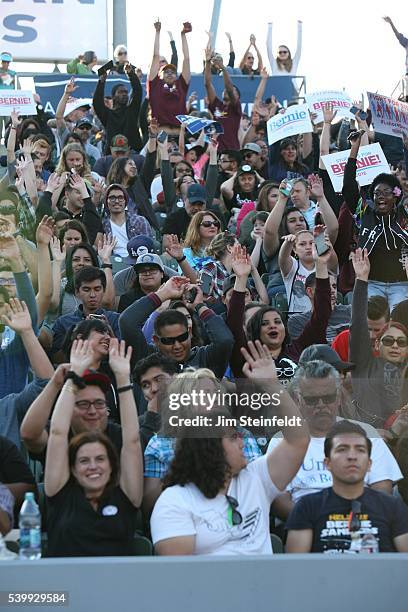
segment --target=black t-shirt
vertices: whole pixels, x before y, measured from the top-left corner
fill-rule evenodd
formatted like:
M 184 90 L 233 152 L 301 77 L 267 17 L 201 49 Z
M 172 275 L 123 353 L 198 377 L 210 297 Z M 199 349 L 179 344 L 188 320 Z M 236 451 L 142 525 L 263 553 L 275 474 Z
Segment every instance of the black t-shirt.
M 326 553 L 330 554 L 339 553 L 348 553 L 351 541 L 348 525 L 351 508 L 351 500 L 340 497 L 331 487 L 318 493 L 303 496 L 295 505 L 286 523 L 286 529 L 293 530 L 313 529 L 313 537 L 312 552 Z M 395 537 L 408 533 L 408 509 L 400 499 L 366 487 L 363 494 L 357 499 L 361 504 L 361 513 L 357 514 L 361 524 L 361 535 L 368 533 L 375 535 L 379 543 L 379 552 L 397 552 L 392 541 Z
M 124 311 L 129 306 L 141 298 L 146 296 L 146 293 L 140 288 L 133 288 L 129 290 L 125 293 L 120 296 L 118 307 L 117 311 L 120 313 Z
M 118 486 L 111 493 L 101 500 L 97 512 L 86 498 L 84 491 L 76 482 L 69 481 L 55 496 L 46 498 L 47 504 L 48 556 L 52 557 L 93 556 L 129 556 L 134 554 L 133 540 L 137 522 L 137 510 Z
M 184 208 L 180 208 L 180 209 L 169 215 L 166 219 L 164 225 L 162 229 L 162 234 L 173 234 L 177 235 L 179 239 L 185 237 L 191 218 L 187 213 Z
M 30 469 L 16 445 L 4 436 L 0 436 L 0 483 L 7 485 L 17 483 L 35 484 L 35 479 Z

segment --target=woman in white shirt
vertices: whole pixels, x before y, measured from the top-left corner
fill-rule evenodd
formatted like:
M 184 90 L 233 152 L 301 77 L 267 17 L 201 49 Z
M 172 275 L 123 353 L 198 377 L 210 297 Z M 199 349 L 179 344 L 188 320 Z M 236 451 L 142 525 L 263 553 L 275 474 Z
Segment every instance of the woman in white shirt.
M 273 55 L 272 28 L 272 23 L 268 23 L 267 48 L 268 57 L 271 67 L 271 71 L 272 75 L 287 76 L 296 76 L 301 55 L 302 39 L 302 22 L 298 20 L 297 42 L 297 46 L 295 56 L 292 58 L 289 48 L 285 45 L 280 45 L 278 49 L 278 54 L 276 58 Z
M 286 428 L 282 444 L 275 448 L 271 455 L 263 456 L 248 464 L 243 454 L 243 440 L 226 411 L 206 409 L 204 414 L 213 421 L 206 424 L 211 430 L 206 429 L 211 437 L 194 436 L 192 428 L 185 428 L 185 435 L 177 440 L 175 456 L 164 482 L 164 490 L 155 505 L 151 519 L 151 533 L 156 552 L 161 555 L 226 554 L 272 554 L 269 530 L 269 512 L 271 503 L 297 472 L 301 464 L 310 438 L 302 426 Z M 279 394 L 280 404 L 276 409 L 283 415 L 301 417 L 297 407 L 278 382 L 274 362 L 266 348 L 259 341 L 247 343 L 249 351 L 241 349 L 246 360 L 243 370 L 246 376 L 261 384 L 265 392 Z M 227 417 L 228 421 L 217 427 L 218 420 Z

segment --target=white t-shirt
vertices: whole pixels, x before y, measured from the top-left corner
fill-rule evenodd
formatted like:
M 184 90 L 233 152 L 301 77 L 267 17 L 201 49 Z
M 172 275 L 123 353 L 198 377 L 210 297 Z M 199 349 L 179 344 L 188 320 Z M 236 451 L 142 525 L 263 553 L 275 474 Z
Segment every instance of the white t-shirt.
M 110 223 L 112 231 L 112 236 L 117 239 L 117 243 L 114 249 L 113 254 L 120 257 L 124 258 L 128 257 L 128 253 L 127 248 L 128 238 L 126 226 L 126 221 L 121 225 L 117 225 L 110 219 Z
M 225 495 L 220 493 L 213 499 L 208 499 L 192 482 L 184 486 L 176 485 L 165 489 L 156 503 L 151 518 L 151 528 L 152 540 L 154 544 L 166 539 L 184 536 L 195 536 L 195 547 L 194 554 L 221 555 L 229 555 L 272 554 L 272 549 L 269 530 L 269 515 L 271 502 L 281 493 L 270 479 L 266 455 L 248 464 L 231 482 L 227 493 L 238 501 L 237 511 L 241 514 L 243 520 L 240 525 L 231 526 L 228 518 L 230 506 Z
M 307 277 L 315 271 L 315 267 L 310 270 L 304 267 L 302 263 L 291 257 L 292 263 L 292 267 L 287 277 L 282 274 L 283 280 L 285 286 L 288 303 L 288 309 L 290 313 L 305 313 L 310 311 L 312 307 L 312 302 L 306 294 L 305 291 L 305 282 Z
M 301 467 L 293 480 L 287 486 L 286 490 L 291 493 L 292 499 L 295 502 L 304 495 L 318 492 L 327 487 L 331 487 L 333 483 L 331 472 L 326 469 L 324 463 L 324 437 L 318 438 L 312 437 Z M 366 485 L 370 485 L 383 480 L 390 480 L 394 482 L 400 480 L 403 476 L 394 457 L 381 437 L 370 437 L 372 444 L 372 450 L 371 454 L 372 464 L 371 470 L 366 474 L 365 481 Z M 281 442 L 280 431 L 275 437 L 270 440 L 267 451 L 268 454 Z M 358 424 L 366 430 L 366 424 L 355 421 L 351 421 Z

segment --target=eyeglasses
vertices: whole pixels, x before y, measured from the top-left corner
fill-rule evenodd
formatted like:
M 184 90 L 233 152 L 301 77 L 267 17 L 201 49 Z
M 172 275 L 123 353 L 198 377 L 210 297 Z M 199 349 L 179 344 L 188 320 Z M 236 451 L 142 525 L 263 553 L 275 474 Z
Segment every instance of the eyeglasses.
M 209 228 L 213 226 L 218 228 L 220 227 L 220 223 L 217 221 L 204 221 L 200 224 L 202 227 Z
M 226 495 L 226 498 L 230 507 L 228 510 L 228 521 L 231 526 L 235 526 L 241 524 L 243 520 L 241 513 L 237 509 L 239 504 L 237 500 L 232 496 Z
M 127 51 L 120 51 L 119 53 L 118 51 L 118 56 L 123 55 L 127 55 Z
M 224 164 L 225 163 L 233 163 L 234 160 L 222 158 L 220 158 L 220 163 Z
M 349 532 L 358 532 L 361 528 L 361 523 L 359 517 L 357 516 L 361 511 L 361 502 L 356 500 L 352 500 L 351 505 L 351 511 L 349 517 L 348 526 Z
M 151 274 L 155 273 L 159 271 L 159 268 L 155 267 L 151 267 L 153 268 L 144 268 L 139 270 L 139 274 Z
M 81 411 L 87 411 L 92 407 L 90 406 L 94 406 L 95 410 L 102 410 L 106 409 L 107 405 L 107 401 L 100 399 L 99 399 L 92 401 L 86 400 L 82 400 L 75 402 L 75 406 Z
M 164 345 L 169 345 L 167 346 L 173 345 L 177 342 L 184 342 L 188 339 L 189 335 L 189 334 L 188 330 L 186 332 L 178 336 L 174 337 L 158 337 L 159 341 Z
M 125 198 L 122 194 L 122 196 L 110 196 L 107 198 L 108 202 L 117 202 L 121 203 L 125 202 Z
M 385 337 L 381 338 L 381 342 L 384 346 L 389 347 L 394 346 L 392 345 L 397 344 L 398 347 L 402 348 L 406 348 L 408 345 L 408 339 L 404 337 L 400 337 L 396 338 L 391 336 L 383 336 Z
M 303 395 L 301 396 L 303 400 L 306 405 L 311 407 L 316 406 L 320 403 L 320 401 L 324 404 L 330 404 L 335 402 L 337 398 L 337 393 L 338 392 L 330 394 L 317 396 L 305 396 Z
M 373 191 L 374 197 L 379 197 L 381 196 L 388 197 L 393 195 L 393 193 L 392 189 L 381 190 L 377 190 L 377 189 Z

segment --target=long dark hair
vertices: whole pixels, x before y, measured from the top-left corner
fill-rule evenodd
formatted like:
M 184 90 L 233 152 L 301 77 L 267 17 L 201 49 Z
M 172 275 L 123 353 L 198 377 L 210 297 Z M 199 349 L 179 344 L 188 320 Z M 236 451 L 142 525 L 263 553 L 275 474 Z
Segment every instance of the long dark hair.
M 163 481 L 163 488 L 175 485 L 185 485 L 189 483 L 195 484 L 205 497 L 212 499 L 216 497 L 219 492 L 225 485 L 226 480 L 230 474 L 230 469 L 226 460 L 221 438 L 179 438 L 176 444 L 175 455 L 168 472 Z
M 65 337 L 62 349 L 68 361 L 74 340 L 79 338 L 83 340 L 88 339 L 91 332 L 96 331 L 102 333 L 108 332 L 112 338 L 114 335 L 112 329 L 108 324 L 101 320 L 91 319 L 86 319 L 69 329 Z
M 117 452 L 110 439 L 103 433 L 95 431 L 89 431 L 87 432 L 83 432 L 75 436 L 70 440 L 68 450 L 69 465 L 72 479 L 74 479 L 72 472 L 75 465 L 76 457 L 79 450 L 83 445 L 90 443 L 100 443 L 105 447 L 110 465 L 111 469 L 111 476 L 104 490 L 102 497 L 107 496 L 110 492 L 119 482 L 120 464 Z
M 262 321 L 265 314 L 269 312 L 274 312 L 278 314 L 281 318 L 285 326 L 285 336 L 284 340 L 282 344 L 282 350 L 286 343 L 287 335 L 287 331 L 285 323 L 283 318 L 279 310 L 271 306 L 265 305 L 260 308 L 257 312 L 253 314 L 247 323 L 246 327 L 246 331 L 247 339 L 255 342 L 255 340 L 260 340 L 262 325 Z
M 278 233 L 279 239 L 288 234 L 289 234 L 288 226 L 287 225 L 287 218 L 291 213 L 296 212 L 302 214 L 300 210 L 294 206 L 288 206 L 290 207 L 286 208 L 283 214 L 282 219 L 280 225 L 278 229 Z M 306 230 L 310 229 L 307 221 L 305 217 L 304 218 Z
M 97 255 L 95 251 L 92 246 L 88 243 L 81 242 L 77 244 L 67 251 L 66 262 L 66 270 L 67 284 L 65 288 L 65 292 L 72 294 L 74 293 L 74 274 L 72 268 L 72 259 L 76 251 L 81 248 L 87 251 L 90 255 L 92 259 L 92 266 L 99 268 L 99 263 Z

